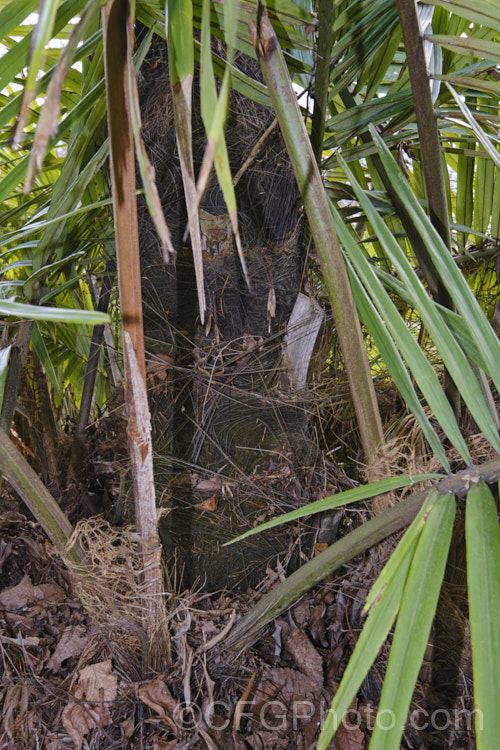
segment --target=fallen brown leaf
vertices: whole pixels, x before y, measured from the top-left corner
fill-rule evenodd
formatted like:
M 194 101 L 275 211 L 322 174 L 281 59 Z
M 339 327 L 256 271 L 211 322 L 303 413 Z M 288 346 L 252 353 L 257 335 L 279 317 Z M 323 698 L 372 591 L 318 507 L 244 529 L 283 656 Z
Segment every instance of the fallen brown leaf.
M 175 730 L 178 728 L 172 717 L 178 717 L 179 707 L 179 702 L 171 694 L 165 682 L 162 678 L 156 678 L 138 686 L 137 692 L 138 698 L 156 713 L 165 719 L 170 726 Z
M 277 571 L 275 571 L 268 565 L 266 569 L 266 575 L 269 588 L 273 587 L 284 581 L 286 577 L 285 571 L 279 559 L 276 562 Z
M 220 493 L 216 492 L 205 500 L 199 503 L 195 504 L 195 507 L 201 510 L 209 511 L 213 512 L 217 509 L 218 505 L 219 494 Z
M 111 716 L 108 708 L 103 705 L 96 707 L 91 707 L 87 704 L 71 702 L 65 707 L 62 714 L 62 724 L 73 742 L 76 750 L 81 750 L 84 736 L 92 729 L 109 725 L 111 722 Z M 81 698 L 81 688 L 78 688 L 74 698 Z
M 311 612 L 312 604 L 309 600 L 305 599 L 299 601 L 292 609 L 293 619 L 298 626 L 306 626 L 309 622 L 311 618 Z
M 62 713 L 62 724 L 75 744 L 75 750 L 81 750 L 84 736 L 92 729 L 109 725 L 113 721 L 107 703 L 116 700 L 118 677 L 112 673 L 112 664 L 110 659 L 97 664 L 90 665 L 81 670 L 78 685 L 75 692 L 73 701 L 67 704 Z
M 110 702 L 116 699 L 118 679 L 116 674 L 112 673 L 112 663 L 110 659 L 105 661 L 87 666 L 80 671 L 79 683 L 83 690 L 87 700 L 96 702 L 101 701 Z
M 315 648 L 304 631 L 298 628 L 294 627 L 290 629 L 285 642 L 285 648 L 294 658 L 297 665 L 303 673 L 316 682 L 319 686 L 323 686 L 323 660 L 321 656 Z
M 202 479 L 195 484 L 195 489 L 201 491 L 211 491 L 220 490 L 223 485 L 223 478 L 217 475 L 216 475 L 207 479 Z
M 15 586 L 4 589 L 0 594 L 0 602 L 7 610 L 16 610 L 21 609 L 29 603 L 37 600 L 55 602 L 63 601 L 67 596 L 63 589 L 54 583 L 42 584 L 34 587 L 29 576 L 25 575 L 21 582 Z
M 15 586 L 4 589 L 0 594 L 0 602 L 7 610 L 16 610 L 25 607 L 28 601 L 32 601 L 34 597 L 33 595 L 34 587 L 28 575 L 25 575 L 20 583 Z
M 190 488 L 196 485 L 196 481 L 197 475 L 194 474 L 188 471 L 183 471 L 174 476 L 170 481 L 168 485 L 172 488 Z
M 329 545 L 325 542 L 316 542 L 313 547 L 313 551 L 315 555 L 316 555 L 327 549 Z
M 134 714 L 132 713 L 128 718 L 120 722 L 120 726 L 122 741 L 122 746 L 124 746 L 132 736 L 134 732 L 136 723 Z
M 357 725 L 351 724 L 345 716 L 337 731 L 335 737 L 335 747 L 339 750 L 363 750 L 365 746 L 364 741 L 364 734 Z
M 245 350 L 250 351 L 256 347 L 262 345 L 263 341 L 262 337 L 259 337 L 259 339 L 254 338 L 253 336 L 248 333 L 244 333 L 242 338 L 242 342 L 241 347 Z
M 287 668 L 267 668 L 264 673 L 256 689 L 253 697 L 251 711 L 262 719 L 266 714 L 276 715 L 277 719 L 282 721 L 287 711 L 288 706 L 301 704 L 305 706 L 306 702 L 315 702 L 318 689 L 318 683 L 298 670 Z M 290 721 L 293 718 L 290 712 Z
M 286 741 L 290 744 L 292 735 L 297 739 L 303 740 L 303 733 L 297 733 L 297 729 L 310 725 L 312 716 L 317 716 L 314 728 L 308 733 L 314 737 L 316 732 L 319 715 L 318 709 L 320 695 L 319 684 L 297 670 L 286 668 L 267 668 L 264 673 L 255 691 L 249 711 L 253 719 L 252 723 L 253 731 L 257 735 L 252 747 L 281 747 L 281 744 L 274 744 L 275 740 L 279 743 L 282 737 L 286 737 Z M 269 732 L 273 734 L 272 743 L 269 744 L 270 737 Z M 299 747 L 294 740 L 293 747 Z M 258 744 L 259 737 L 263 744 Z M 245 741 L 250 737 L 246 736 Z
M 55 649 L 53 654 L 47 663 L 47 667 L 54 671 L 59 671 L 63 661 L 74 656 L 79 656 L 89 641 L 89 637 L 86 632 L 86 628 L 79 625 L 66 627 Z

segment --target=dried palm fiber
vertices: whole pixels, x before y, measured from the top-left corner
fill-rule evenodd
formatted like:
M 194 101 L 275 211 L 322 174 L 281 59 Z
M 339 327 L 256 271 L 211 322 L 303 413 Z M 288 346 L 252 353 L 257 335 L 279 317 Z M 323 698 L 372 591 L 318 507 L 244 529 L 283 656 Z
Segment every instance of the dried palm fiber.
M 80 520 L 77 524 L 63 556 L 64 562 L 70 572 L 77 589 L 80 602 L 102 634 L 106 637 L 115 662 L 130 675 L 134 668 L 139 676 L 141 660 L 152 646 L 144 629 L 144 598 L 147 594 L 147 586 L 144 582 L 144 562 L 137 546 L 137 535 L 132 527 L 116 529 L 100 517 Z M 155 626 L 158 633 L 166 631 L 168 620 L 174 612 L 167 594 L 165 610 L 158 608 Z M 76 563 L 70 552 L 76 541 L 83 551 L 85 564 Z M 165 654 L 158 654 L 159 664 L 165 664 Z M 160 637 L 158 643 L 165 643 Z
M 213 573 L 204 556 L 213 561 L 220 542 L 234 535 L 251 521 L 231 495 L 220 493 L 218 509 L 207 519 L 208 510 L 201 514 L 200 565 L 194 565 L 193 526 L 196 521 L 192 488 L 175 484 L 175 473 L 194 467 L 234 476 L 268 469 L 273 462 L 292 469 L 314 459 L 314 445 L 307 435 L 307 404 L 304 394 L 293 393 L 282 365 L 282 343 L 286 325 L 299 291 L 305 254 L 301 244 L 295 180 L 278 127 L 270 131 L 253 159 L 248 157 L 274 120 L 273 112 L 233 92 L 225 134 L 233 176 L 246 165 L 235 187 L 243 245 L 252 289 L 246 286 L 230 232 L 226 208 L 215 174 L 210 181 L 200 211 L 207 310 L 205 327 L 200 327 L 191 251 L 182 241 L 187 219 L 173 121 L 166 48 L 162 40 L 155 40 L 141 71 L 139 86 L 144 139 L 153 166 L 164 210 L 178 255 L 176 264 L 165 265 L 145 203 L 141 199 L 139 207 L 146 345 L 149 355 L 148 380 L 155 450 L 162 457 L 157 474 L 158 487 L 173 508 L 164 525 L 167 547 L 180 546 L 185 554 L 186 581 L 191 582 L 201 573 Z M 198 107 L 199 95 L 196 82 L 193 98 L 193 149 L 196 174 L 201 165 L 206 139 Z M 209 586 L 224 586 L 228 573 L 253 567 L 250 551 L 236 566 L 231 561 L 235 548 L 230 548 L 224 570 L 214 571 Z M 237 62 L 247 74 L 259 77 L 257 62 L 241 56 Z M 270 551 L 275 554 L 288 546 L 282 532 L 278 545 L 275 537 L 270 540 Z M 259 536 L 253 545 L 260 560 L 265 544 Z M 301 502 L 301 491 L 295 491 L 295 502 Z

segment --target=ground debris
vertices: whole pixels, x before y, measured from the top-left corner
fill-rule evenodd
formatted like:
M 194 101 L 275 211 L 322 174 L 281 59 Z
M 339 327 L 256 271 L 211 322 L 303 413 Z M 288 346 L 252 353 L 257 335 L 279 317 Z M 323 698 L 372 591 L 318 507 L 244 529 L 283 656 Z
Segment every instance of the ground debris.
M 117 676 L 112 673 L 112 665 L 110 659 L 101 663 L 90 665 L 81 670 L 78 683 L 73 697 L 64 708 L 61 721 L 63 726 L 73 741 L 75 750 L 81 750 L 84 736 L 91 730 L 108 726 L 112 721 L 109 704 L 115 700 L 117 691 Z
M 0 578 L 0 750 L 21 750 L 42 747 L 52 750 L 153 748 L 160 750 L 186 750 L 264 748 L 310 749 L 318 740 L 319 732 L 363 626 L 362 606 L 380 561 L 367 556 L 358 560 L 304 596 L 263 633 L 253 649 L 227 663 L 221 638 L 263 593 L 283 581 L 286 573 L 277 556 L 254 590 L 213 592 L 186 591 L 175 596 L 175 607 L 170 610 L 173 638 L 173 663 L 170 671 L 141 678 L 139 656 L 123 634 L 91 618 L 74 591 L 70 575 L 37 524 L 11 510 L 0 514 L 3 556 Z M 333 746 L 338 750 L 362 750 L 370 745 L 389 649 L 386 643 L 338 731 Z M 430 649 L 415 690 L 419 723 L 433 715 L 430 700 Z M 461 723 L 451 733 L 434 732 L 435 747 L 466 748 L 467 727 Z M 471 658 L 467 649 L 460 667 L 462 714 L 471 697 Z M 419 735 L 408 726 L 401 748 L 415 750 L 423 745 Z M 280 472 L 270 468 L 261 474 L 264 482 L 282 481 L 288 477 L 272 478 Z M 213 493 L 215 481 L 202 491 Z

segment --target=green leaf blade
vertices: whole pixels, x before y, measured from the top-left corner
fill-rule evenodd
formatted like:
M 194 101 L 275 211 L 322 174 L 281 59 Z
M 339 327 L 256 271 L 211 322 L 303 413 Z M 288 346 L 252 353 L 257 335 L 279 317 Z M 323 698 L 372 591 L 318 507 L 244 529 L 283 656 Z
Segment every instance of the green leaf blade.
M 483 481 L 470 487 L 466 504 L 466 529 L 467 571 L 474 685 L 475 718 L 477 743 L 478 750 L 496 750 L 500 735 L 500 713 L 498 709 L 500 701 L 500 529 L 496 504 L 491 491 Z
M 398 750 L 406 721 L 415 685 L 425 652 L 438 600 L 446 565 L 455 515 L 455 500 L 453 495 L 439 496 L 436 490 L 433 498 L 434 504 L 424 513 L 425 525 L 419 539 L 407 578 L 395 632 L 371 744 L 379 750 Z M 391 718 L 390 726 L 385 726 L 377 718 L 388 712 Z
M 27 319 L 78 324 L 88 324 L 101 325 L 110 322 L 110 318 L 107 314 L 90 310 L 81 310 L 64 308 L 46 307 L 20 303 L 8 300 L 2 300 L 0 303 L 0 314 L 18 317 L 16 318 Z
M 365 609 L 370 611 L 327 716 L 318 744 L 318 750 L 326 750 L 359 688 L 376 658 L 380 648 L 387 637 L 400 607 L 408 575 L 416 548 L 425 524 L 425 517 L 436 502 L 438 494 L 435 490 L 430 493 L 419 512 L 375 582 L 367 598 Z
M 400 475 L 391 477 L 345 491 L 336 495 L 330 496 L 306 505 L 269 521 L 254 528 L 237 537 L 223 546 L 228 546 L 255 534 L 278 525 L 296 520 L 305 516 L 334 509 L 345 505 L 399 489 L 419 481 L 442 478 L 441 475 L 432 473 L 413 476 Z

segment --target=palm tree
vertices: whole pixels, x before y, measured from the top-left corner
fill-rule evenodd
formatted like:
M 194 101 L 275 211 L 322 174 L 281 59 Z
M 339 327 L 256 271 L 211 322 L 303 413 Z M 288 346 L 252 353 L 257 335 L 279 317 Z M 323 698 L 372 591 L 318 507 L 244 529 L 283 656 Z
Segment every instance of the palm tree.
M 317 16 L 290 3 L 276 4 L 267 16 L 248 2 L 237 15 L 235 3 L 196 5 L 168 3 L 168 51 L 175 125 L 197 283 L 198 311 L 203 320 L 202 242 L 195 193 L 189 87 L 194 68 L 194 50 L 201 60 L 201 115 L 208 137 L 208 148 L 197 152 L 209 175 L 213 155 L 232 230 L 239 237 L 223 132 L 230 86 L 261 104 L 272 103 L 291 158 L 316 245 L 354 399 L 363 446 L 368 457 L 381 435 L 376 403 L 365 365 L 353 367 L 351 357 L 367 357 L 350 328 L 359 316 L 445 473 L 451 471 L 445 443 L 454 447 L 466 471 L 439 487 L 467 496 L 467 560 L 476 700 L 484 712 L 484 727 L 477 726 L 478 747 L 494 747 L 498 733 L 498 641 L 493 624 L 499 613 L 500 541 L 494 501 L 486 485 L 498 479 L 497 463 L 475 468 L 458 420 L 461 399 L 494 452 L 500 449 L 497 418 L 489 383 L 499 389 L 498 341 L 462 269 L 492 269 L 499 233 L 498 74 L 500 24 L 493 3 L 462 0 L 422 3 L 357 0 L 336 5 L 320 0 Z M 135 206 L 134 141 L 146 200 L 165 249 L 169 242 L 141 138 L 133 72 L 139 70 L 156 33 L 163 34 L 164 11 L 153 3 L 105 6 L 105 47 L 99 22 L 100 2 L 45 2 L 36 30 L 20 25 L 37 3 L 3 3 L 0 22 L 7 51 L 1 59 L 3 156 L 1 184 L 5 295 L 43 306 L 50 300 L 63 307 L 92 308 L 88 272 L 103 274 L 103 248 L 109 247 L 109 193 L 104 165 L 109 149 L 105 134 L 107 88 L 122 319 L 144 376 L 138 286 L 122 270 L 138 248 L 127 230 Z M 455 517 L 454 496 L 432 492 L 389 510 L 357 531 L 358 552 L 415 519 L 373 589 L 367 604 L 370 614 L 319 744 L 325 748 L 398 614 L 394 641 L 381 704 L 398 713 L 393 731 L 374 735 L 374 747 L 398 747 L 441 586 Z M 333 545 L 260 603 L 225 646 L 241 646 L 294 597 L 352 554 Z M 57 355 L 52 322 L 37 323 L 32 344 L 54 388 L 61 387 L 76 368 L 74 353 L 82 337 L 65 337 L 65 355 Z M 311 152 L 288 86 L 288 73 L 298 76 L 314 101 L 310 130 Z M 388 479 L 359 493 L 295 513 L 294 517 L 392 489 L 398 483 Z M 266 85 L 236 65 L 236 50 L 255 58 L 255 44 Z M 428 333 L 444 372 L 444 386 L 419 344 Z M 16 393 L 22 359 L 10 352 L 9 394 Z M 422 332 L 417 342 L 399 310 L 411 308 Z M 209 29 L 226 43 L 226 61 L 210 48 Z M 135 50 L 131 33 L 134 18 L 146 28 Z M 14 119 L 19 111 L 16 153 L 9 148 Z M 4 425 L 9 425 L 15 398 L 4 400 Z M 18 325 L 18 344 L 30 340 L 31 327 Z M 59 34 L 69 39 L 64 51 L 48 43 Z M 318 178 L 314 158 L 320 165 L 327 192 L 315 188 Z M 351 287 L 342 286 L 342 252 Z M 3 312 L 23 315 L 23 310 L 4 303 Z M 223 81 L 219 93 L 213 82 L 212 67 Z M 306 30 L 316 29 L 314 55 Z M 199 42 L 193 32 L 193 17 L 202 30 Z M 123 111 L 128 109 L 130 126 L 123 128 Z M 28 73 L 24 74 L 30 42 L 32 50 Z M 122 105 L 113 97 L 121 86 Z M 246 22 L 254 23 L 252 41 Z M 21 192 L 26 174 L 28 194 Z

